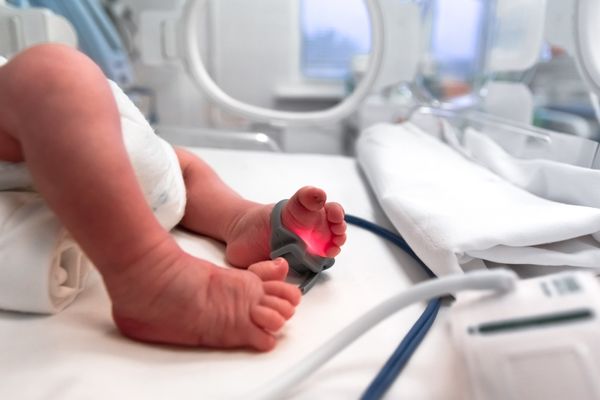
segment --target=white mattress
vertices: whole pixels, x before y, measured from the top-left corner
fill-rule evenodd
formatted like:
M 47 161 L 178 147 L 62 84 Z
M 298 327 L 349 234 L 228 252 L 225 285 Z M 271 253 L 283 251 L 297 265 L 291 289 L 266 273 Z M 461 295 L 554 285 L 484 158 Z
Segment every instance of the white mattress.
M 251 392 L 285 371 L 369 308 L 422 278 L 423 274 L 409 257 L 366 231 L 350 226 L 348 233 L 348 241 L 333 267 L 304 298 L 296 314 L 286 326 L 276 349 L 268 353 L 256 353 L 248 351 L 220 351 L 145 345 L 121 337 L 111 322 L 109 302 L 99 277 L 94 276 L 88 288 L 68 309 L 53 317 L 0 312 L 0 399 L 107 399 L 111 398 L 146 399 L 210 399 L 229 398 Z M 273 202 L 289 196 L 299 187 L 308 184 L 322 187 L 328 192 L 330 200 L 340 202 L 347 212 L 384 225 L 390 226 L 370 193 L 354 159 L 334 156 L 278 154 L 224 150 L 194 149 L 198 154 L 211 164 L 225 181 L 243 195 L 256 201 Z M 416 305 L 399 313 L 378 326 L 289 393 L 291 399 L 357 399 L 425 307 Z M 388 394 L 388 398 L 423 399 L 462 399 L 462 377 L 448 339 L 443 310 L 441 316 L 407 368 Z M 174 234 L 185 248 L 196 255 L 224 264 L 223 245 L 176 230 Z

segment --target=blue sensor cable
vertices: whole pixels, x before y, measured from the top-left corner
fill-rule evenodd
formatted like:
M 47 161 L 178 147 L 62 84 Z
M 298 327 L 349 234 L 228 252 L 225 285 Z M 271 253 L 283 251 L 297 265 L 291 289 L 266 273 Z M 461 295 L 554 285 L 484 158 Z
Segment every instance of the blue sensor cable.
M 434 321 L 441 305 L 441 299 L 434 299 L 428 303 L 426 309 L 401 342 L 392 355 L 387 361 L 378 374 L 373 380 L 361 397 L 361 400 L 373 400 L 382 398 L 387 391 L 397 378 L 400 373 L 406 365 L 428 332 Z
M 438 298 L 430 301 L 424 311 L 387 361 L 361 397 L 361 400 L 375 400 L 379 399 L 384 395 L 408 362 L 429 330 L 437 316 L 442 300 Z M 403 250 L 419 263 L 429 277 L 434 278 L 435 275 L 414 252 L 402 237 L 386 229 L 368 221 L 358 217 L 350 215 L 345 215 L 346 222 L 357 226 L 367 230 L 391 242 Z

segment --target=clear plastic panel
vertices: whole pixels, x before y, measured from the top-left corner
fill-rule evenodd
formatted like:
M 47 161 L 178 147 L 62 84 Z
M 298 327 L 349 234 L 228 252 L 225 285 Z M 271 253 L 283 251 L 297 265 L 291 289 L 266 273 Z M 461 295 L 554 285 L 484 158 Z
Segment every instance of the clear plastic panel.
M 489 70 L 494 72 L 503 71 L 522 71 L 531 67 L 537 62 L 542 49 L 546 8 L 546 0 L 498 0 L 496 8 L 496 22 L 494 31 L 492 32 L 493 42 L 489 65 Z
M 423 45 L 419 73 L 416 82 L 418 94 L 425 103 L 444 108 L 461 108 L 478 102 L 479 91 L 485 82 L 487 73 L 487 62 L 490 45 L 490 27 L 494 26 L 495 1 L 465 0 L 431 0 L 423 4 Z

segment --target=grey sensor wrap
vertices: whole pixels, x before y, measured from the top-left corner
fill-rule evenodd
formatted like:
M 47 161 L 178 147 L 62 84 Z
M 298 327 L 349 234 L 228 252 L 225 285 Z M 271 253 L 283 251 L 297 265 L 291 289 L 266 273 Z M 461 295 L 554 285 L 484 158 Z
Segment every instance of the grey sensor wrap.
M 306 279 L 300 286 L 301 292 L 306 293 L 314 284 L 318 276 L 322 271 L 331 267 L 335 262 L 334 258 L 330 258 L 322 257 L 308 253 L 306 244 L 299 236 L 284 227 L 281 220 L 281 211 L 288 199 L 279 201 L 273 208 L 271 215 L 271 238 L 270 242 L 271 250 L 271 260 L 281 256 L 287 261 L 290 268 L 301 275 L 306 275 Z

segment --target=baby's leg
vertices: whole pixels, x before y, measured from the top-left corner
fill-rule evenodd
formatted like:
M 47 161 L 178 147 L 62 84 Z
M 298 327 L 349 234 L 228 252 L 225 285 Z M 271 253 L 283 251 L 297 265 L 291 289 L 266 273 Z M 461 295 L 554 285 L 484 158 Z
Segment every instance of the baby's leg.
M 169 240 L 153 218 L 149 218 L 147 209 L 138 205 L 146 203 L 135 182 L 135 177 L 122 144 L 119 114 L 103 75 L 85 56 L 65 47 L 54 45 L 45 45 L 22 52 L 0 69 L 0 125 L 5 137 L 19 144 L 19 154 L 9 158 L 14 159 L 18 157 L 25 160 L 33 178 L 36 188 L 99 268 L 110 270 L 112 264 L 126 265 L 151 248 Z M 135 241 L 136 231 L 147 233 Z
M 257 275 L 244 271 L 228 271 L 184 254 L 155 218 L 138 185 L 123 144 L 118 110 L 103 74 L 88 58 L 73 50 L 59 45 L 43 45 L 24 51 L 0 69 L 0 159 L 26 162 L 37 189 L 103 275 L 112 302 L 115 320 L 125 334 L 142 340 L 217 347 L 250 346 L 263 350 L 272 348 L 275 340 L 270 332 L 279 329 L 290 316 L 299 300 L 299 293 L 296 288 L 281 281 L 286 271 L 286 264 L 271 262 L 256 266 L 256 270 L 268 281 L 261 281 Z
M 227 259 L 232 265 L 244 268 L 253 263 L 270 258 L 270 216 L 273 206 L 255 203 L 242 198 L 225 185 L 208 165 L 193 155 L 179 148 L 177 152 L 184 175 L 188 198 L 182 225 L 191 230 L 224 241 L 227 245 L 226 253 Z M 303 187 L 294 194 L 282 209 L 281 216 L 283 225 L 303 238 L 309 245 L 310 250 L 321 256 L 335 257 L 346 240 L 346 227 L 343 208 L 338 203 L 326 203 L 326 193 L 320 189 L 312 187 Z

